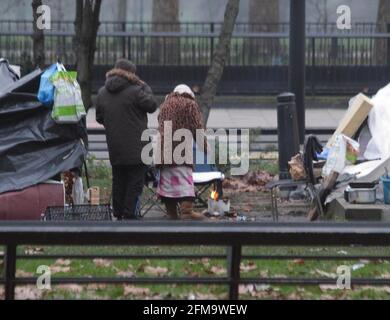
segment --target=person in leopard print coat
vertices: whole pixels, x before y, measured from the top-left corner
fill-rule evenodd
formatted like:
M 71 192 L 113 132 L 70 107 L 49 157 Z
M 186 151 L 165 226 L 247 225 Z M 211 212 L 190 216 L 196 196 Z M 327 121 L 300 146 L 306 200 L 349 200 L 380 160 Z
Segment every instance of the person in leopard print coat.
M 195 190 L 192 176 L 193 170 L 193 157 L 192 150 L 193 140 L 207 152 L 207 144 L 205 135 L 200 135 L 202 141 L 197 141 L 196 133 L 197 129 L 204 129 L 202 114 L 191 89 L 185 85 L 178 85 L 172 93 L 167 96 L 161 106 L 158 120 L 160 137 L 159 152 L 161 159 L 159 184 L 157 192 L 166 206 L 168 217 L 171 219 L 179 219 L 177 208 L 180 203 L 180 219 L 190 219 L 199 220 L 204 218 L 204 216 L 193 211 L 193 202 L 195 195 Z M 192 139 L 186 139 L 179 141 L 172 141 L 172 145 L 167 143 L 167 139 L 171 139 L 178 129 L 186 129 L 192 134 Z M 172 153 L 178 145 L 183 143 L 188 143 L 184 149 L 182 155 L 185 159 L 185 163 L 176 163 Z M 172 136 L 168 137 L 164 136 L 166 132 L 171 132 Z M 166 126 L 171 125 L 171 130 L 166 131 Z M 186 150 L 191 150 L 191 152 L 186 152 Z

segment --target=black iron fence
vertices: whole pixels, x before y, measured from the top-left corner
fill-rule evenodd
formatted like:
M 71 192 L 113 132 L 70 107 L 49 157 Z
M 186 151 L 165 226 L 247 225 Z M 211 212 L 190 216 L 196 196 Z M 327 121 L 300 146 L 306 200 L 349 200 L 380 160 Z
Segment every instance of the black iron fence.
M 277 255 L 273 254 L 259 255 L 245 255 L 241 249 L 245 246 L 302 246 L 306 247 L 341 246 L 390 246 L 390 225 L 386 223 L 327 223 L 305 224 L 289 223 L 285 224 L 265 223 L 243 223 L 187 222 L 160 222 L 95 223 L 63 222 L 3 222 L 0 226 L 0 244 L 6 246 L 4 257 L 4 276 L 0 281 L 5 287 L 5 299 L 15 299 L 15 286 L 36 284 L 37 279 L 33 277 L 16 276 L 17 260 L 66 258 L 71 259 L 198 259 L 205 257 L 216 259 L 227 259 L 227 276 L 203 277 L 149 277 L 145 278 L 135 277 L 52 277 L 51 284 L 88 284 L 92 283 L 121 284 L 212 284 L 228 286 L 229 299 L 239 299 L 239 286 L 243 284 L 265 284 L 310 286 L 324 284 L 336 285 L 337 279 L 328 277 L 318 278 L 308 277 L 288 278 L 243 277 L 240 272 L 240 266 L 243 259 L 260 260 L 292 260 L 296 259 L 345 261 L 350 260 L 390 260 L 390 256 L 384 255 L 297 255 Z M 45 255 L 17 254 L 17 246 L 26 245 L 64 245 L 68 246 L 79 245 L 85 246 L 102 245 L 106 246 L 125 245 L 138 246 L 142 245 L 175 246 L 223 246 L 227 248 L 226 254 L 192 254 L 180 255 L 174 254 L 138 255 L 67 254 Z M 351 286 L 367 285 L 374 286 L 390 286 L 390 279 L 378 277 L 374 278 L 360 277 L 351 279 Z
M 162 22 L 128 21 L 124 22 L 116 21 L 100 21 L 99 32 L 103 33 L 107 32 L 122 31 L 126 31 L 130 32 L 137 31 L 145 32 L 158 31 L 164 31 L 171 32 L 175 31 L 186 32 L 219 32 L 222 26 L 222 22 Z M 259 23 L 237 22 L 235 28 L 235 32 L 289 32 L 290 25 L 289 22 L 273 23 Z M 8 32 L 28 32 L 32 30 L 33 20 L 0 20 L 0 30 Z M 350 30 L 346 30 L 343 32 L 354 33 L 366 33 L 371 34 L 377 32 L 382 32 L 386 29 L 386 25 L 382 24 L 367 22 L 354 22 Z M 339 32 L 336 23 L 306 23 L 306 31 L 318 33 Z M 52 30 L 66 32 L 74 32 L 74 21 L 65 20 L 63 21 L 51 21 L 51 26 Z
M 95 54 L 94 87 L 96 89 L 103 84 L 105 72 L 111 67 L 118 58 L 126 57 L 134 61 L 139 67 L 139 73 L 144 80 L 150 82 L 157 93 L 166 93 L 178 82 L 187 82 L 194 86 L 200 86 L 204 80 L 218 41 L 218 24 L 180 24 L 180 29 L 174 30 L 143 23 L 126 23 L 125 29 L 115 28 L 117 23 L 102 23 L 97 40 L 97 49 Z M 375 32 L 383 29 L 374 24 L 363 24 L 349 31 L 332 30 L 330 25 L 308 25 L 306 45 L 307 85 L 308 94 L 353 94 L 360 91 L 373 93 L 389 82 L 388 71 L 390 64 L 390 33 Z M 221 94 L 273 94 L 288 89 L 289 36 L 285 24 L 278 24 L 278 28 L 283 30 L 272 31 L 271 25 L 266 25 L 268 29 L 264 31 L 264 25 L 260 25 L 257 30 L 256 25 L 238 24 L 234 34 L 226 68 L 219 89 Z M 0 28 L 0 56 L 8 58 L 11 63 L 22 65 L 25 71 L 31 69 L 32 51 L 31 22 L 19 23 L 22 27 L 16 31 L 12 26 Z M 70 22 L 61 22 L 58 28 L 53 26 L 53 31 L 46 31 L 45 50 L 47 64 L 59 58 L 70 67 L 76 63 L 73 48 L 73 32 L 70 28 Z M 0 25 L 7 23 L 3 21 Z
M 122 57 L 130 58 L 139 65 L 208 66 L 210 63 L 217 44 L 221 23 L 194 23 L 166 24 L 127 22 L 103 22 L 100 26 L 95 57 L 95 65 L 112 65 L 117 58 Z M 388 26 L 383 28 L 376 24 L 355 24 L 351 30 L 338 30 L 335 24 L 307 24 L 306 65 L 327 66 L 358 66 L 387 65 L 390 61 Z M 236 66 L 279 66 L 288 64 L 289 46 L 288 24 L 250 24 L 238 23 L 235 30 L 227 65 Z M 14 63 L 21 64 L 27 59 L 32 57 L 32 21 L 0 21 L 0 55 L 7 58 Z M 45 45 L 46 61 L 52 61 L 59 55 L 66 64 L 75 64 L 75 57 L 73 47 L 74 25 L 71 21 L 52 22 L 52 29 L 45 32 L 46 38 Z

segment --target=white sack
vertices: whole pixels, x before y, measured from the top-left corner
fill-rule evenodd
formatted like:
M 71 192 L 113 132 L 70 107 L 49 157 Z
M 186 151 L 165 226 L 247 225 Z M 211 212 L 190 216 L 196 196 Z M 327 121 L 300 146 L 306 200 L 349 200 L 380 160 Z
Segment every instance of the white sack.
M 374 106 L 369 114 L 368 120 L 368 124 L 372 137 L 367 146 L 367 148 L 364 154 L 364 157 L 369 160 L 380 159 L 386 159 L 390 158 L 390 83 L 387 86 L 379 90 L 377 94 L 372 98 L 372 101 Z

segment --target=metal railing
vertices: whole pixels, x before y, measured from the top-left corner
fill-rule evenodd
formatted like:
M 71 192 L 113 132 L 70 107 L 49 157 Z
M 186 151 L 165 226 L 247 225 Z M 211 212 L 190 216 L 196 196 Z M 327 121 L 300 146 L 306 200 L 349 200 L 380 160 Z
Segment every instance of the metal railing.
M 100 21 L 99 32 L 128 31 L 135 31 L 148 32 L 160 30 L 161 31 L 201 32 L 219 32 L 223 22 L 162 22 L 140 21 L 128 21 L 124 22 L 118 21 Z M 289 22 L 271 23 L 260 23 L 238 22 L 235 25 L 235 32 L 264 32 L 266 31 L 289 32 L 290 25 Z M 0 30 L 10 32 L 28 32 L 32 30 L 33 20 L 0 20 Z M 370 34 L 382 30 L 386 30 L 386 25 L 382 24 L 367 22 L 354 22 L 350 30 L 345 31 L 349 33 L 366 33 Z M 339 32 L 336 23 L 306 23 L 306 31 L 319 33 L 332 32 Z M 68 20 L 59 21 L 51 20 L 51 26 L 52 30 L 74 32 L 74 21 Z
M 210 30 L 202 31 L 195 29 L 191 31 L 154 29 L 145 31 L 134 29 L 130 30 L 114 29 L 110 31 L 100 30 L 97 39 L 94 65 L 112 65 L 117 58 L 125 57 L 134 61 L 137 65 L 176 66 L 206 66 L 210 65 L 218 40 L 219 32 L 215 27 Z M 306 56 L 306 64 L 314 66 L 378 66 L 390 64 L 390 42 L 388 33 L 366 32 L 352 32 L 321 30 L 315 30 L 307 33 Z M 285 31 L 270 31 L 238 29 L 233 35 L 230 53 L 227 62 L 227 66 L 287 66 L 289 54 L 289 34 Z M 0 56 L 7 58 L 15 64 L 22 64 L 32 58 L 32 30 L 15 30 L 0 29 Z M 54 61 L 58 55 L 65 64 L 71 65 L 75 63 L 75 56 L 73 50 L 73 42 L 74 32 L 69 30 L 54 29 L 45 33 L 45 45 L 46 61 Z
M 206 257 L 216 259 L 227 259 L 227 276 L 209 277 L 120 277 L 52 277 L 51 284 L 85 284 L 94 283 L 117 284 L 213 284 L 229 286 L 229 299 L 239 299 L 239 285 L 246 284 L 303 285 L 336 284 L 337 279 L 327 278 L 282 278 L 242 277 L 240 273 L 240 264 L 243 259 L 266 260 L 291 260 L 295 259 L 320 260 L 344 260 L 359 259 L 376 260 L 380 259 L 389 260 L 390 256 L 366 255 L 343 256 L 329 255 L 243 255 L 242 246 L 302 246 L 306 247 L 327 246 L 390 246 L 390 223 L 329 223 L 325 222 L 313 224 L 295 223 L 277 224 L 273 223 L 185 222 L 137 222 L 75 223 L 67 222 L 3 222 L 0 226 L 0 244 L 5 245 L 4 262 L 4 277 L 0 281 L 5 287 L 5 299 L 15 299 L 15 286 L 37 283 L 34 277 L 16 277 L 17 260 L 66 258 L 73 259 L 91 259 L 95 258 L 116 259 L 190 259 Z M 122 245 L 193 246 L 227 246 L 226 254 L 207 254 L 129 255 L 73 254 L 39 255 L 17 254 L 17 246 L 26 245 L 64 245 L 68 246 L 77 245 L 87 246 L 100 245 L 109 246 Z M 351 285 L 390 286 L 390 279 L 360 277 L 351 279 Z
M 137 64 L 140 76 L 151 85 L 156 93 L 166 94 L 175 85 L 181 82 L 200 87 L 205 78 L 218 42 L 219 31 L 217 26 L 202 29 L 189 27 L 184 30 L 162 31 L 158 28 L 150 28 L 146 30 L 136 27 L 136 23 L 126 23 L 126 29 L 102 27 L 97 38 L 93 72 L 93 88 L 95 92 L 104 82 L 104 75 L 117 59 L 125 57 Z M 354 28 L 350 31 L 333 30 L 328 26 L 323 28 L 319 25 L 308 26 L 306 41 L 306 90 L 309 95 L 351 95 L 361 92 L 372 94 L 388 83 L 388 77 L 390 65 L 390 33 L 384 33 L 383 29 L 374 24 L 362 24 L 360 29 Z M 220 94 L 275 94 L 288 88 L 289 36 L 287 29 L 274 31 L 252 28 L 237 27 L 232 39 L 230 52 L 219 88 Z M 6 58 L 13 64 L 21 65 L 24 74 L 32 70 L 32 30 L 26 27 L 17 31 L 11 28 L 0 28 L 0 56 Z M 48 64 L 60 57 L 62 62 L 72 68 L 76 62 L 73 47 L 74 32 L 63 27 L 45 32 L 45 60 Z

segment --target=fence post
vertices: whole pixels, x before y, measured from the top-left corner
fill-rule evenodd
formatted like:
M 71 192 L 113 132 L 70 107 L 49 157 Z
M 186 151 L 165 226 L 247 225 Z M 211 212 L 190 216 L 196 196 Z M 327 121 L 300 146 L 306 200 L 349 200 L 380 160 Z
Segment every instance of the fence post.
M 228 268 L 227 273 L 228 271 L 229 285 L 229 300 L 238 300 L 239 296 L 240 271 L 241 255 L 241 245 L 233 245 L 228 248 L 228 253 L 227 257 L 228 261 Z
M 316 66 L 315 49 L 315 37 L 312 37 L 312 64 L 311 81 L 311 92 L 312 96 L 315 96 L 315 78 L 316 74 L 315 70 Z
M 5 299 L 8 300 L 14 300 L 15 296 L 15 285 L 16 263 L 16 245 L 14 244 L 9 244 L 6 246 L 5 261 Z
M 125 58 L 126 58 L 126 37 L 124 33 L 122 36 L 122 57 Z M 121 25 L 121 31 L 125 33 L 126 31 L 126 22 L 122 22 Z
M 295 99 L 295 95 L 292 93 L 283 93 L 277 96 L 277 114 L 278 136 L 278 146 L 279 154 L 278 158 L 279 164 L 279 179 L 291 179 L 288 168 L 288 161 L 299 152 L 299 137 Z

